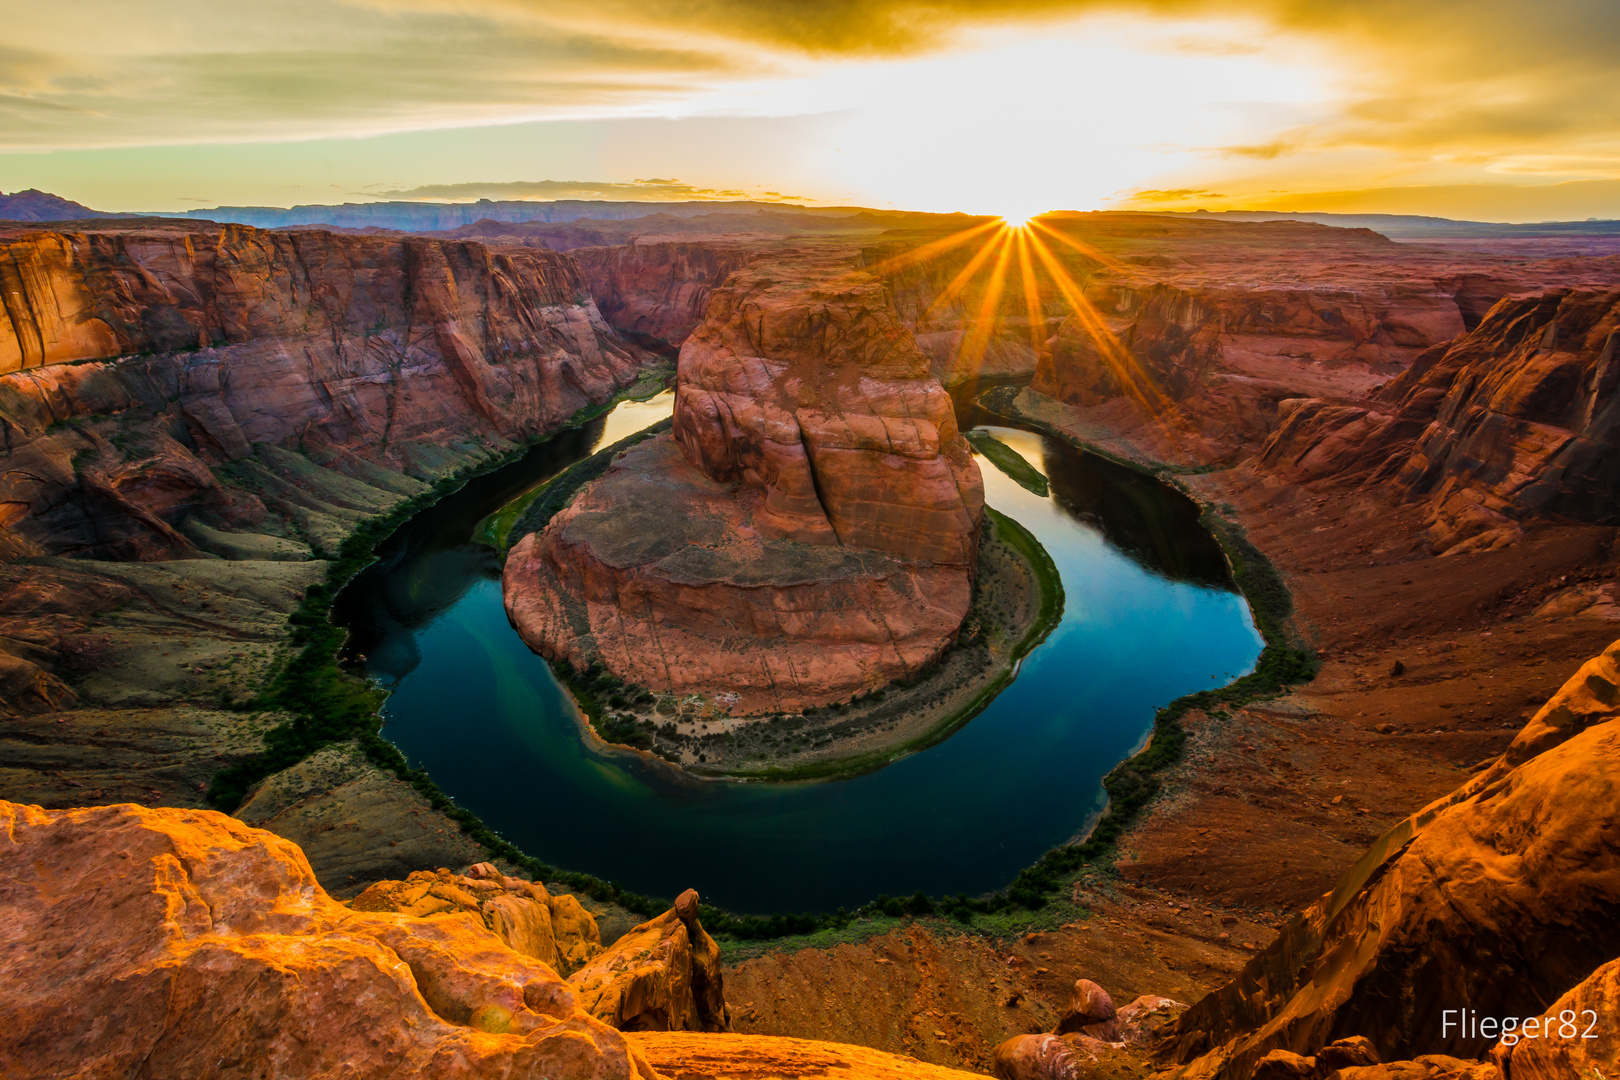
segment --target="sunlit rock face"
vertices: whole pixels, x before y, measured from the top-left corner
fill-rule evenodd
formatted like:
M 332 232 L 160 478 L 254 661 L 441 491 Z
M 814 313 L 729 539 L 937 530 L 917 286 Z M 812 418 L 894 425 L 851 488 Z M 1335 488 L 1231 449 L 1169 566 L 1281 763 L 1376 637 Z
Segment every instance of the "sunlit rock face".
M 945 394 L 878 282 L 835 265 L 737 272 L 712 297 L 705 320 L 682 348 L 673 432 L 633 448 L 546 527 L 514 547 L 504 576 L 508 609 L 524 638 L 541 654 L 582 667 L 598 660 L 628 682 L 662 691 L 715 693 L 734 713 L 781 712 L 842 700 L 923 668 L 953 641 L 970 604 L 983 504 L 983 484 Z
M 216 812 L 145 808 L 131 804 L 52 812 L 0 800 L 0 902 L 7 914 L 0 931 L 0 1073 L 8 1077 L 111 1076 L 485 1076 L 655 1080 L 656 1073 L 619 1033 L 582 1009 L 578 994 L 548 963 L 515 952 L 473 912 L 427 916 L 352 910 L 324 893 L 298 846 Z
M 716 292 L 706 320 L 682 352 L 673 432 L 686 457 L 712 480 L 763 490 L 764 499 L 753 520 L 762 535 L 872 549 L 943 564 L 971 564 L 976 551 L 983 488 L 965 442 L 959 437 L 949 397 L 929 373 L 928 361 L 894 313 L 880 283 L 861 277 L 825 285 L 779 282 L 762 273 L 738 276 L 731 287 Z
M 1363 1036 L 1384 1063 L 1433 1053 L 1478 1059 L 1492 1053 L 1497 1034 L 1446 1022 L 1448 1009 L 1470 1008 L 1477 1016 L 1554 1016 L 1571 1002 L 1611 1010 L 1616 996 L 1614 957 L 1620 952 L 1620 925 L 1611 915 L 1620 905 L 1620 815 L 1616 814 L 1620 737 L 1620 641 L 1581 667 L 1534 716 L 1504 754 L 1459 788 L 1397 824 L 1369 848 L 1334 888 L 1296 918 L 1228 985 L 1204 998 L 1180 1017 L 1160 1049 L 1178 1080 L 1239 1080 L 1260 1074 L 1256 1063 L 1274 1051 L 1311 1056 L 1335 1041 Z M 1582 1066 L 1607 1070 L 1616 1061 L 1613 1039 L 1582 1046 L 1577 1038 L 1549 1055 L 1539 1048 L 1498 1047 L 1494 1053 L 1511 1078 L 1590 1075 Z

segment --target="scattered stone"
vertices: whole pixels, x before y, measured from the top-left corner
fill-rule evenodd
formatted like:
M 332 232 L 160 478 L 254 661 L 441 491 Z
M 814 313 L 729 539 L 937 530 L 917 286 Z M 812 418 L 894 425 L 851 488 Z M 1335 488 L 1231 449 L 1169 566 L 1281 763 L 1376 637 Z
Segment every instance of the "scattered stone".
M 1148 1046 L 1157 1040 L 1159 1029 L 1173 1021 L 1189 1006 L 1166 997 L 1151 995 L 1142 995 L 1120 1009 L 1117 1015 L 1120 1038 L 1127 1046 Z

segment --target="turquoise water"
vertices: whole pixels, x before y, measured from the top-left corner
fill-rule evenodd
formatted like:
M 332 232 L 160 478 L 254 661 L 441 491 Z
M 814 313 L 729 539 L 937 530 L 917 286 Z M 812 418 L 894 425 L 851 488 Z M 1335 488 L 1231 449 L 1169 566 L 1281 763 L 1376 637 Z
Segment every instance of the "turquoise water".
M 1262 647 L 1243 599 L 1232 590 L 1214 542 L 1197 527 L 1192 503 L 1157 483 L 1033 434 L 991 428 L 1053 480 L 1050 498 L 1033 496 L 980 459 L 990 505 L 1022 522 L 1047 548 L 1062 574 L 1067 598 L 1062 624 L 1025 661 L 1018 677 L 984 712 L 942 744 L 854 780 L 776 785 L 696 781 L 637 756 L 593 751 L 582 741 L 573 708 L 543 661 L 526 648 L 506 622 L 494 553 L 468 542 L 478 518 L 591 450 L 668 414 L 667 396 L 554 440 L 504 472 L 483 478 L 412 522 L 385 545 L 379 561 L 346 590 L 337 607 L 368 673 L 391 689 L 384 733 L 447 793 L 533 856 L 661 897 L 695 886 L 706 900 L 741 912 L 818 911 L 857 905 L 879 895 L 978 893 L 1000 888 L 1047 849 L 1075 835 L 1100 807 L 1102 776 L 1142 743 L 1157 707 L 1189 691 L 1218 685 L 1249 670 Z

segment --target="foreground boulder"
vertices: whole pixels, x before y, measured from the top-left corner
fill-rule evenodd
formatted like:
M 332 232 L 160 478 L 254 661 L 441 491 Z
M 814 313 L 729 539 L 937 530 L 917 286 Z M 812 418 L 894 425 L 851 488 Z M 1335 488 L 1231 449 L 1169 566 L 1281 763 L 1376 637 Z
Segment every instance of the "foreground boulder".
M 1077 980 L 1052 1032 L 1014 1036 L 1000 1044 L 993 1053 L 993 1074 L 1001 1080 L 1089 1080 L 1103 1077 L 1137 1075 L 1140 1061 L 1129 1052 L 1155 1042 L 1161 1030 L 1187 1006 L 1168 998 L 1145 994 L 1117 1011 L 1110 994 L 1095 982 L 1084 978 Z
M 1090 980 L 1080 978 L 1072 989 L 1069 1000 L 1054 1032 L 1058 1035 L 1076 1033 L 1107 1042 L 1121 1041 L 1120 1027 L 1117 1017 L 1117 1011 L 1111 998 L 1103 988 Z
M 1620 1032 L 1614 1027 L 1620 1018 L 1620 959 L 1605 964 L 1553 1004 L 1532 1025 L 1524 1025 L 1515 1041 L 1502 1040 L 1491 1054 L 1494 1063 L 1508 1080 L 1563 1080 L 1568 1077 L 1590 1078 L 1620 1076 Z
M 1402 822 L 1373 845 L 1334 890 L 1297 919 L 1231 983 L 1194 1005 L 1178 1022 L 1165 1052 L 1181 1077 L 1248 1078 L 1268 1058 L 1273 1069 L 1294 1058 L 1337 1059 L 1320 1048 L 1359 1036 L 1359 1053 L 1393 1065 L 1357 1065 L 1392 1077 L 1422 1066 L 1426 1076 L 1473 1068 L 1497 1045 L 1497 1032 L 1456 1022 L 1462 1008 L 1484 1017 L 1556 1016 L 1560 999 L 1585 1001 L 1600 1016 L 1613 1016 L 1614 967 L 1597 968 L 1620 954 L 1620 858 L 1620 694 L 1614 685 L 1616 645 L 1580 670 L 1533 719 L 1505 756 L 1463 787 Z M 1557 1075 L 1557 1061 L 1601 1060 L 1616 1040 L 1610 1031 L 1599 1041 L 1527 1040 L 1497 1049 L 1497 1062 L 1516 1080 L 1522 1054 L 1527 1074 Z
M 687 889 L 669 911 L 632 929 L 604 950 L 595 918 L 571 895 L 549 895 L 543 884 L 505 876 L 490 863 L 479 863 L 460 876 L 448 870 L 414 872 L 406 880 L 375 883 L 349 903 L 357 911 L 388 912 L 421 919 L 455 913 L 473 916 L 514 951 L 542 961 L 567 978 L 585 1012 L 619 1030 L 727 1031 L 731 1025 L 723 995 L 719 947 L 698 922 L 698 893 Z
M 357 911 L 393 912 L 418 917 L 462 912 L 476 914 L 484 925 L 516 952 L 543 961 L 565 977 L 586 964 L 602 950 L 597 920 L 571 895 L 550 896 L 543 884 L 504 876 L 489 862 L 471 867 L 465 876 L 447 870 L 415 872 L 403 881 L 376 882 L 349 903 Z
M 525 641 L 544 656 L 584 669 L 599 663 L 627 683 L 670 694 L 713 693 L 730 714 L 785 712 L 841 701 L 927 667 L 954 641 L 970 606 L 983 508 L 982 480 L 954 420 L 951 403 L 878 282 L 840 267 L 809 266 L 793 272 L 737 270 L 709 301 L 706 318 L 682 347 L 673 431 L 631 448 L 540 532 L 521 539 L 509 556 L 503 581 L 508 612 Z
M 586 1011 L 621 1030 L 652 1031 L 729 1031 L 729 1012 L 724 1000 L 719 947 L 698 922 L 698 893 L 689 889 L 678 897 L 672 910 L 634 928 L 569 980 Z
M 75 1076 L 402 1076 L 499 1075 L 508 1077 L 649 1078 L 657 1076 L 618 1032 L 583 1012 L 574 993 L 547 964 L 516 954 L 470 913 L 418 917 L 352 911 L 324 893 L 296 845 L 217 813 L 121 805 L 57 812 L 0 801 L 0 1031 L 0 1073 L 11 1079 Z

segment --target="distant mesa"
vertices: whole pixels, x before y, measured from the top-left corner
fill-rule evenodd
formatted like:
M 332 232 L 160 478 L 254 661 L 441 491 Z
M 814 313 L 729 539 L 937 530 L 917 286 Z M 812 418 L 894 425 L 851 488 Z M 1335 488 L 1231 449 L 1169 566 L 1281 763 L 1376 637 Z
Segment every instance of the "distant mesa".
M 737 270 L 712 296 L 705 319 L 681 349 L 673 433 L 649 439 L 626 453 L 543 529 L 518 542 L 507 562 L 504 584 L 508 611 L 523 637 L 538 653 L 581 669 L 600 664 L 628 683 L 665 693 L 721 692 L 731 714 L 780 713 L 844 700 L 925 668 L 954 642 L 971 603 L 983 503 L 982 479 L 954 419 L 951 403 L 879 281 L 836 264 Z
M 50 222 L 83 220 L 119 216 L 104 212 L 93 210 L 79 203 L 36 189 L 29 189 L 8 195 L 0 191 L 0 221 Z

